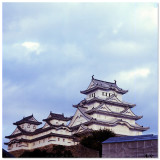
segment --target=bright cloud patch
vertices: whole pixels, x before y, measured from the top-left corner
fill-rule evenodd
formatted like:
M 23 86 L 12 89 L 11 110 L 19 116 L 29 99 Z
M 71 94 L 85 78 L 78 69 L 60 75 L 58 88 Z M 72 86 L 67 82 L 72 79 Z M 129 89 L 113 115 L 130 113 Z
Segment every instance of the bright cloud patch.
M 36 52 L 36 54 L 40 54 L 41 50 L 40 48 L 40 44 L 36 42 L 26 42 L 22 43 L 22 46 L 26 48 L 29 52 Z
M 147 68 L 143 68 L 145 69 L 137 69 L 132 71 L 126 72 L 120 72 L 120 78 L 124 79 L 124 76 L 126 80 L 127 79 L 129 81 L 133 79 L 140 78 L 145 78 L 150 74 L 150 70 Z
M 124 55 L 133 54 L 135 55 L 138 51 L 138 53 L 143 52 L 144 49 L 143 46 L 139 45 L 137 42 L 129 41 L 123 41 L 119 40 L 117 41 L 111 41 L 106 44 L 102 44 L 101 49 L 101 51 L 105 53 L 109 53 L 116 54 L 116 55 L 119 54 Z
M 137 22 L 142 25 L 139 25 L 143 28 L 141 29 L 147 29 L 145 30 L 150 31 L 155 29 L 155 27 L 157 27 L 158 12 L 158 8 L 153 6 L 149 6 L 151 5 L 145 7 L 143 6 L 144 7 L 139 7 L 136 11 L 136 17 L 134 18 L 137 18 L 136 21 Z

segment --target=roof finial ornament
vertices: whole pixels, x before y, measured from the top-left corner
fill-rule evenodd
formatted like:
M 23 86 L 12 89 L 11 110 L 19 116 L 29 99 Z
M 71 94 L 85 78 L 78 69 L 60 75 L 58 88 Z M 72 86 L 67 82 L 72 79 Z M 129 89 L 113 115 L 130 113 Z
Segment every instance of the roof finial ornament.
M 92 75 L 92 81 L 94 79 L 94 75 Z
M 116 80 L 114 80 L 115 82 L 116 85 Z

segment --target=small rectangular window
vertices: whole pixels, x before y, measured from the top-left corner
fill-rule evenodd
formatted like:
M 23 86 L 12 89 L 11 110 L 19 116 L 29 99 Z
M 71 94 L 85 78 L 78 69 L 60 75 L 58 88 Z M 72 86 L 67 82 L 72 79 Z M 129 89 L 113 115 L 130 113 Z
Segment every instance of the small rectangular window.
M 24 124 L 23 123 L 22 128 L 24 128 Z
M 103 97 L 104 96 L 104 92 L 102 92 Z
M 34 124 L 33 129 L 36 129 L 36 126 Z
M 106 95 L 107 97 L 107 92 Z
M 65 142 L 65 139 L 63 139 L 63 142 Z
M 30 128 L 30 124 L 28 124 L 27 128 Z
M 58 138 L 58 141 L 60 141 L 60 138 Z

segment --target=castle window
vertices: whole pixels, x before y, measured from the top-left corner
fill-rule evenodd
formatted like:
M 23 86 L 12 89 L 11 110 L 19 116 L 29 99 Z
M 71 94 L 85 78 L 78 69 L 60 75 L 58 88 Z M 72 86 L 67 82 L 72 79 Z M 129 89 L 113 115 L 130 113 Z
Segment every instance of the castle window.
M 22 124 L 22 128 L 24 128 L 24 124 Z
M 106 95 L 107 97 L 107 92 Z
M 58 122 L 55 123 L 58 124 Z
M 16 147 L 18 147 L 18 143 L 16 143 Z
M 35 143 L 35 141 L 33 144 L 34 147 Z
M 109 94 L 109 98 L 111 96 L 110 92 Z
M 89 94 L 89 98 L 91 98 L 91 94 Z
M 28 124 L 27 128 L 30 128 L 30 124 Z
M 63 142 L 65 142 L 65 139 L 63 139 Z
M 40 140 L 39 143 L 40 145 Z
M 60 141 L 60 138 L 58 138 L 58 141 Z
M 102 92 L 103 97 L 105 93 L 106 92 Z
M 43 143 L 45 143 L 45 139 L 43 139 Z
M 33 129 L 36 129 L 36 126 L 34 124 Z

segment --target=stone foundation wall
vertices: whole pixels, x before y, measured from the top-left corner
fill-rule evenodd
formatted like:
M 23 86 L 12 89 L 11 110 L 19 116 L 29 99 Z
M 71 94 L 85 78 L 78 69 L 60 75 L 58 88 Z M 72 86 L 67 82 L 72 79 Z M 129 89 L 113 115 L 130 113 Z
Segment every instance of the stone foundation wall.
M 102 157 L 105 158 L 138 158 L 143 158 L 148 157 L 157 158 L 158 156 L 158 141 L 156 140 L 148 140 L 146 141 L 140 141 L 128 142 L 114 143 L 110 143 L 102 144 Z

